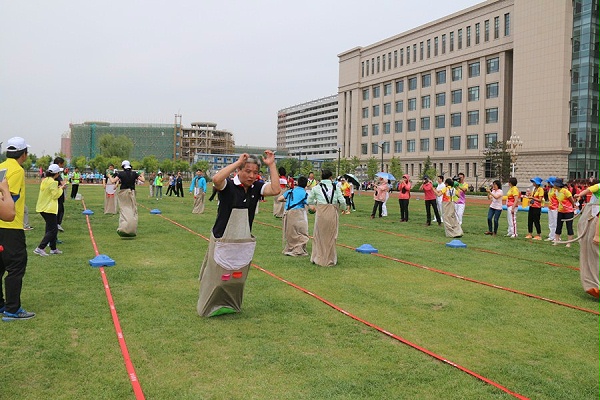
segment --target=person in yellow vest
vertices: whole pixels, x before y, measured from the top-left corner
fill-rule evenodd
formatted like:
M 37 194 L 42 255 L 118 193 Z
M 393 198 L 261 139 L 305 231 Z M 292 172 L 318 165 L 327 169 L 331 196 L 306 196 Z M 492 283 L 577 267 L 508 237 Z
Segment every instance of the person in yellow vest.
M 56 164 L 51 164 L 46 173 L 45 178 L 40 185 L 40 189 L 36 206 L 36 212 L 39 212 L 46 222 L 45 234 L 40 243 L 34 251 L 35 254 L 42 256 L 49 256 L 45 249 L 49 244 L 50 248 L 50 254 L 62 254 L 62 251 L 58 250 L 56 246 L 57 242 L 58 228 L 57 218 L 58 210 L 58 198 L 63 194 L 64 184 L 59 185 L 58 178 L 63 170 Z
M 77 195 L 80 181 L 81 181 L 81 175 L 77 167 L 75 169 L 71 178 L 72 187 L 71 190 L 71 196 L 70 194 L 71 199 L 75 199 Z
M 26 239 L 23 227 L 23 223 L 25 200 L 25 174 L 22 164 L 27 159 L 29 146 L 22 137 L 12 137 L 7 142 L 6 161 L 0 164 L 0 169 L 6 169 L 6 175 L 10 196 L 14 202 L 15 216 L 11 221 L 0 220 L 0 243 L 5 248 L 0 254 L 0 311 L 3 321 L 23 320 L 33 318 L 35 313 L 24 310 L 21 305 L 21 295 L 23 280 L 26 271 L 27 259 Z M 3 286 L 1 279 L 4 278 Z

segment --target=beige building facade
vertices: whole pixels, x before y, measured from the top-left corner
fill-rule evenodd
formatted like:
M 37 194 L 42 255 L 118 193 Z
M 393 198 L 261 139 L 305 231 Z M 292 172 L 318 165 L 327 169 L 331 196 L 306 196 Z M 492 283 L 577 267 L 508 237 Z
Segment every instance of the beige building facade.
M 449 177 L 463 171 L 471 184 L 492 179 L 496 175 L 485 162 L 484 152 L 489 142 L 509 140 L 511 136 L 518 136 L 523 144 L 516 149 L 515 174 L 519 181 L 527 181 L 537 175 L 546 178 L 551 175 L 569 178 L 569 158 L 572 152 L 569 136 L 571 116 L 570 104 L 573 21 L 573 3 L 569 0 L 489 0 L 446 17 L 365 47 L 357 47 L 339 54 L 338 141 L 342 146 L 342 157 L 358 157 L 365 162 L 372 157 L 380 160 L 382 151 L 386 169 L 393 157 L 399 159 L 404 171 L 414 176 L 420 174 L 428 155 L 436 170 Z M 596 100 L 595 141 L 597 150 L 597 104 Z M 597 158 L 593 168 L 592 175 L 597 176 Z

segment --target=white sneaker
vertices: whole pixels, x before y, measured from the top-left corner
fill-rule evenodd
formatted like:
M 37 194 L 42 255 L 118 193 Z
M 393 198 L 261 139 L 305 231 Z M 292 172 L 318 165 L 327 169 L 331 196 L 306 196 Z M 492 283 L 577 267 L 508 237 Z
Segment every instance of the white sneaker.
M 509 236 L 512 238 L 514 238 L 518 237 L 518 234 L 514 234 Z
M 64 230 L 60 224 L 57 225 L 59 231 L 64 232 Z
M 50 253 L 51 254 L 63 254 L 63 252 L 62 251 L 58 249 L 53 249 L 55 250 L 51 250 Z
M 36 248 L 34 251 L 34 253 L 39 255 L 42 256 L 48 256 L 50 255 L 46 253 L 44 249 Z
M 554 241 L 554 238 L 546 238 L 545 241 Z

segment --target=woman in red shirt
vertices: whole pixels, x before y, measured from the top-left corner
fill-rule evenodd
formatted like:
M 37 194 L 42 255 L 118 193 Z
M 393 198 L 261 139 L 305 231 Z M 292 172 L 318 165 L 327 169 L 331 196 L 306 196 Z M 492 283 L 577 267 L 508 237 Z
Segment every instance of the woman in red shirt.
M 433 185 L 431 181 L 427 175 L 423 176 L 424 181 L 422 187 L 424 194 L 425 205 L 426 211 L 426 226 L 431 226 L 431 207 L 433 207 L 434 212 L 435 216 L 435 220 L 438 221 L 438 225 L 441 225 L 441 218 L 438 210 L 437 203 L 436 199 L 437 197 L 433 189 Z
M 402 176 L 403 180 L 399 183 L 398 188 L 399 193 L 398 197 L 399 199 L 400 213 L 401 217 L 400 222 L 408 222 L 409 214 L 408 208 L 409 204 L 411 184 L 409 179 L 411 178 L 406 174 Z

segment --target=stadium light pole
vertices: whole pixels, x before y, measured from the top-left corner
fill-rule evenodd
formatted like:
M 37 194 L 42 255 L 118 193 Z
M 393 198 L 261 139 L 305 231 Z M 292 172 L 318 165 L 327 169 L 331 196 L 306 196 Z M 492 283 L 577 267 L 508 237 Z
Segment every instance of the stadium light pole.
M 519 149 L 523 147 L 523 142 L 519 136 L 514 132 L 511 136 L 507 142 L 507 144 L 510 150 L 511 158 L 511 171 L 512 169 L 511 176 L 514 177 L 515 173 L 516 162 L 518 154 Z

